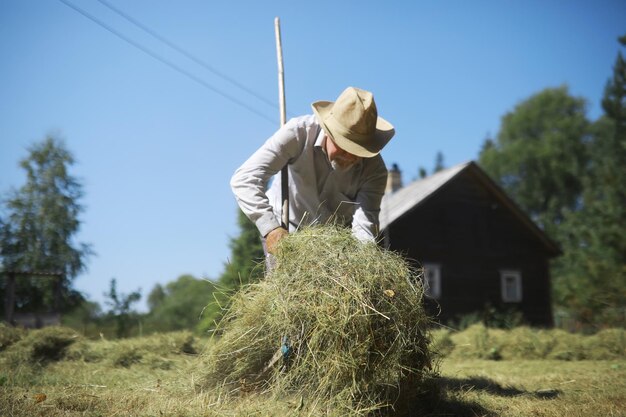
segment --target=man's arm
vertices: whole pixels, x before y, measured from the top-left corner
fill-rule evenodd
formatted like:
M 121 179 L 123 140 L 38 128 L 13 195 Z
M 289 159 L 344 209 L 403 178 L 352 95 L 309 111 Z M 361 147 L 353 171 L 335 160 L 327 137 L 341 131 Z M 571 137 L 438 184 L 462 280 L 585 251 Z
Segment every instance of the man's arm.
M 371 242 L 375 241 L 379 233 L 379 218 L 381 201 L 385 190 L 387 179 L 387 171 L 382 158 L 376 156 L 377 160 L 373 162 L 372 170 L 367 176 L 357 193 L 356 199 L 357 207 L 355 211 L 352 223 L 352 231 L 355 237 L 361 241 L 366 242 Z
M 262 236 L 266 236 L 270 232 L 280 226 L 280 221 L 274 214 L 269 200 L 266 194 L 266 188 L 270 178 L 282 169 L 291 160 L 300 154 L 303 144 L 298 138 L 297 125 L 297 119 L 292 119 L 282 127 L 271 137 L 242 165 L 236 170 L 230 181 L 231 188 L 241 209 L 247 217 L 254 222 Z

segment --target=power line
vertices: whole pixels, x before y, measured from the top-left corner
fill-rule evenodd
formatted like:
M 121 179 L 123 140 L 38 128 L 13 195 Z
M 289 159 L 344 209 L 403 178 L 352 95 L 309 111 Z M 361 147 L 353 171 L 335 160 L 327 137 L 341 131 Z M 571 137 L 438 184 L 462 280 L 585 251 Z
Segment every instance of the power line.
M 109 26 L 94 16 L 83 10 L 67 0 L 57 0 L 105 29 L 116 36 L 155 59 L 196 82 L 206 88 L 239 105 L 240 106 L 274 124 L 277 122 L 240 100 L 224 92 L 191 73 L 185 70 L 131 39 Z
M 278 105 L 270 100 L 267 99 L 258 93 L 247 87 L 231 77 L 223 73 L 207 63 L 166 38 L 131 16 L 124 12 L 105 0 L 97 0 L 102 4 L 152 36 L 170 47 L 204 68 L 225 80 L 258 99 L 262 101 L 266 104 L 274 108 L 278 109 Z

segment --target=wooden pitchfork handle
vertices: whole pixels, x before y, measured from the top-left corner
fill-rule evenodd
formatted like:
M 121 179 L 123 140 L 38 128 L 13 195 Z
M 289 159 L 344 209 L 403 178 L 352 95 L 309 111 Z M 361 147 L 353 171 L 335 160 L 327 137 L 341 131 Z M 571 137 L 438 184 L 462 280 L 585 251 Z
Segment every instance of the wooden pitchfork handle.
M 282 49 L 280 25 L 279 17 L 275 17 L 275 27 L 276 47 L 277 51 L 278 71 L 279 96 L 280 110 L 280 126 L 282 127 L 286 122 L 286 108 L 284 82 L 284 73 Z M 289 232 L 289 185 L 288 164 L 281 169 L 281 226 Z

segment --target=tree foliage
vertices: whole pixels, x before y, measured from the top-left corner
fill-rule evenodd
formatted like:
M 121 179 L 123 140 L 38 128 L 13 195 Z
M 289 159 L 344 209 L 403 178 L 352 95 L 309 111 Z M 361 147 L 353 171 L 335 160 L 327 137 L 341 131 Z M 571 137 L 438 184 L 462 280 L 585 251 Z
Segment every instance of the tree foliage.
M 433 174 L 445 169 L 444 156 L 442 152 L 438 151 L 435 158 L 435 162 L 433 170 Z
M 264 272 L 261 262 L 264 260 L 264 254 L 260 239 L 259 232 L 255 225 L 239 209 L 237 220 L 240 232 L 239 236 L 231 239 L 229 245 L 231 251 L 231 255 L 223 273 L 219 278 L 219 282 L 222 286 L 230 288 L 238 288 L 242 285 L 259 280 L 263 276 Z
M 83 335 L 87 336 L 88 332 L 92 336 L 96 336 L 100 333 L 103 333 L 102 318 L 102 310 L 100 304 L 94 301 L 83 300 L 70 311 L 62 315 L 62 325 L 79 330 Z
M 116 323 L 116 334 L 118 338 L 129 336 L 128 331 L 131 326 L 131 322 L 134 315 L 131 306 L 141 299 L 140 289 L 129 294 L 119 293 L 117 290 L 116 278 L 110 280 L 110 288 L 108 292 L 104 294 L 106 298 L 105 302 L 109 307 L 108 315 L 114 318 Z
M 626 63 L 620 51 L 613 69 L 613 74 L 606 85 L 602 105 L 605 114 L 593 123 L 586 119 L 584 99 L 571 97 L 565 87 L 545 90 L 523 102 L 503 117 L 501 129 L 495 140 L 486 140 L 480 153 L 479 161 L 484 168 L 543 229 L 562 246 L 563 255 L 552 263 L 554 298 L 558 308 L 565 310 L 579 323 L 596 327 L 606 325 L 623 325 L 626 318 L 626 217 Z M 626 36 L 619 40 L 626 47 Z
M 479 163 L 491 177 L 497 180 L 514 200 L 552 237 L 556 238 L 556 226 L 562 222 L 566 210 L 576 208 L 582 187 L 582 175 L 589 159 L 586 143 L 589 139 L 590 123 L 586 116 L 586 101 L 582 98 L 571 97 L 566 86 L 542 91 L 517 105 L 514 110 L 503 117 L 501 127 L 495 141 L 486 140 L 479 157 Z
M 240 233 L 237 237 L 231 238 L 229 245 L 231 251 L 231 255 L 222 274 L 219 278 L 212 296 L 213 302 L 208 305 L 203 313 L 199 329 L 206 330 L 213 328 L 222 316 L 225 308 L 228 306 L 230 298 L 241 286 L 260 280 L 264 274 L 264 254 L 258 230 L 254 224 L 245 215 L 242 211 L 238 210 L 237 221 Z
M 62 306 L 68 307 L 72 300 L 81 300 L 77 293 L 71 291 L 72 280 L 85 269 L 87 257 L 93 253 L 89 244 L 74 242 L 81 223 L 78 216 L 84 210 L 79 201 L 83 196 L 82 185 L 69 171 L 75 160 L 62 141 L 52 137 L 48 137 L 43 141 L 29 148 L 29 155 L 19 163 L 25 171 L 27 178 L 24 186 L 11 192 L 5 202 L 5 214 L 0 221 L 0 255 L 2 259 L 2 266 L 5 271 L 14 271 L 51 272 L 64 274 L 61 284 L 62 292 Z M 18 310 L 39 310 L 52 304 L 53 284 L 52 280 L 37 277 L 26 277 L 19 279 L 16 286 L 16 302 Z
M 589 143 L 590 162 L 584 179 L 580 210 L 570 211 L 562 228 L 561 241 L 564 247 L 564 257 L 558 261 L 555 276 L 555 285 L 558 302 L 574 313 L 579 321 L 589 324 L 622 324 L 626 318 L 626 240 L 624 236 L 626 229 L 626 63 L 620 51 L 614 66 L 614 71 L 605 88 L 602 104 L 605 114 L 593 126 L 593 140 Z M 623 37 L 621 45 L 626 45 Z
M 170 282 L 164 286 L 157 284 L 148 296 L 148 303 L 150 310 L 148 317 L 148 324 L 152 330 L 169 331 L 197 328 L 203 309 L 212 301 L 212 296 L 215 286 L 213 282 L 203 279 L 198 279 L 190 275 L 182 275 L 177 280 Z

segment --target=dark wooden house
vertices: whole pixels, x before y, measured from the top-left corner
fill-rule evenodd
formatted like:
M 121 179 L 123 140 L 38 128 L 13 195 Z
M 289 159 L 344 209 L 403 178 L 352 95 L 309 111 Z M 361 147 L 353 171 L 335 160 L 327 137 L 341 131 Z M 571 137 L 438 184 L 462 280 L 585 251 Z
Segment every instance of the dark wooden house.
M 396 166 L 390 171 L 387 191 L 382 203 L 380 221 L 388 247 L 404 254 L 424 267 L 424 278 L 427 294 L 427 307 L 434 312 L 440 309 L 438 320 L 444 323 L 471 313 L 483 313 L 487 307 L 502 312 L 519 311 L 526 323 L 538 326 L 552 326 L 549 266 L 549 260 L 560 253 L 559 249 L 476 163 L 469 162 L 446 169 L 426 178 L 415 181 L 405 187 L 401 187 L 400 173 Z

